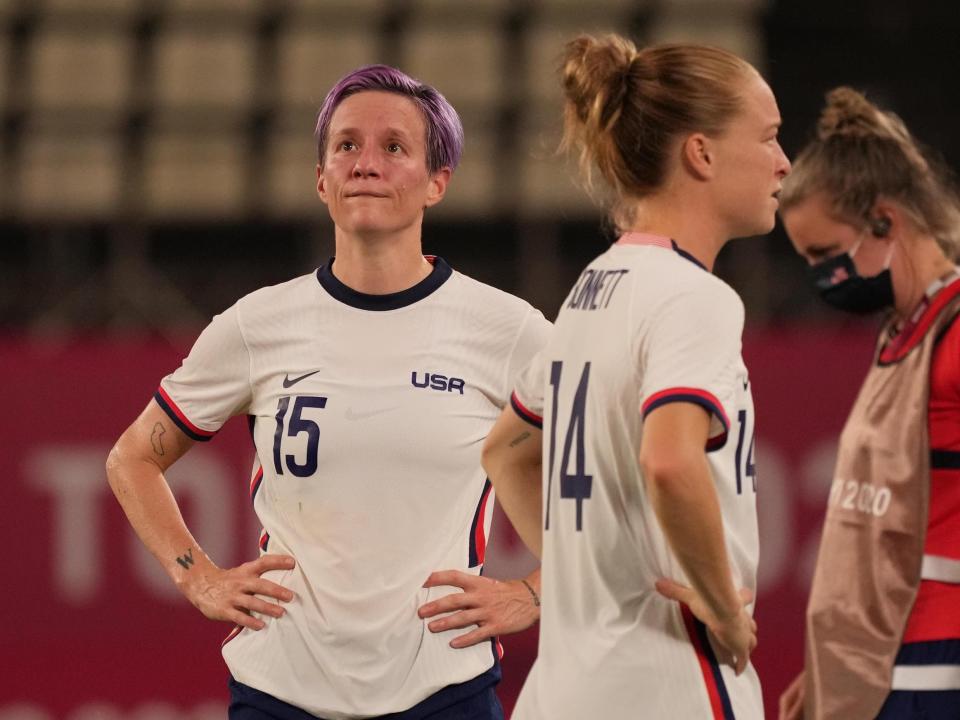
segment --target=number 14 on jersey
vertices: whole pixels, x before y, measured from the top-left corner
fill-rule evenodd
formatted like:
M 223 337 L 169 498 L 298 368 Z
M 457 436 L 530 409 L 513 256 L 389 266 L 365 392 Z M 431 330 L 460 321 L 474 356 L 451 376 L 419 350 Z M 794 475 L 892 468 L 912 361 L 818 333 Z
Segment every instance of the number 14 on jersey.
M 560 499 L 573 499 L 576 503 L 576 531 L 583 531 L 583 503 L 591 497 L 594 476 L 587 473 L 586 442 L 586 406 L 591 366 L 590 362 L 585 363 L 580 373 L 569 414 L 564 416 L 565 424 L 561 424 L 563 439 L 562 451 L 557 465 L 557 448 L 560 387 L 564 369 L 562 361 L 554 361 L 551 365 L 549 382 L 552 394 L 552 408 L 547 449 L 548 465 L 545 517 L 545 530 L 549 530 L 551 521 L 551 501 L 554 478 L 558 477 Z M 739 425 L 738 440 L 734 455 L 737 494 L 743 494 L 744 476 L 751 481 L 753 491 L 756 492 L 756 471 L 753 459 L 754 438 L 752 428 L 748 429 L 748 415 L 746 410 L 740 410 L 737 417 Z
M 586 403 L 591 363 L 586 362 L 579 378 L 567 424 L 559 470 L 560 497 L 564 499 L 574 499 L 576 503 L 576 531 L 582 531 L 582 522 L 583 502 L 591 497 L 593 477 L 585 472 L 585 417 Z M 554 361 L 551 366 L 550 383 L 552 390 L 552 407 L 548 454 L 547 505 L 545 513 L 545 529 L 550 530 L 550 502 L 554 475 L 559 392 L 563 366 L 562 361 Z M 572 459 L 575 464 L 571 473 L 570 465 Z

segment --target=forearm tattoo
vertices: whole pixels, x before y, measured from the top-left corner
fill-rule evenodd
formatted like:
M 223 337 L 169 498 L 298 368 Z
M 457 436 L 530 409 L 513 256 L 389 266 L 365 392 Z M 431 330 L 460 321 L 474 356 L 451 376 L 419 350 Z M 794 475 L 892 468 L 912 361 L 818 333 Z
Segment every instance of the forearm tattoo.
M 157 422 L 154 427 L 151 436 L 151 444 L 156 455 L 163 456 L 165 453 L 162 443 L 162 436 L 167 432 L 161 422 Z
M 189 570 L 191 565 L 193 565 L 195 561 L 194 561 L 192 553 L 192 547 L 183 555 L 176 558 L 176 562 L 182 567 L 186 570 Z
M 527 431 L 524 431 L 509 443 L 510 447 L 515 447 L 522 443 L 530 437 L 531 433 Z

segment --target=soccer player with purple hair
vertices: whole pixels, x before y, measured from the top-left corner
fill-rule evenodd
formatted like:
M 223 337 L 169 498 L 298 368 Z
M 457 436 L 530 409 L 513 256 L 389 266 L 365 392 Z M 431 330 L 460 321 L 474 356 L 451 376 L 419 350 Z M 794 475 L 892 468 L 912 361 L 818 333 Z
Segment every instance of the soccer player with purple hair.
M 481 446 L 523 368 L 545 342 L 550 324 L 528 303 L 457 273 L 439 257 L 423 256 L 421 230 L 425 211 L 441 201 L 461 155 L 464 136 L 458 114 L 438 91 L 391 67 L 375 64 L 347 74 L 327 95 L 316 122 L 318 192 L 335 225 L 335 256 L 313 273 L 247 295 L 212 320 L 180 367 L 162 379 L 153 399 L 117 442 L 106 462 L 110 484 L 136 532 L 184 595 L 207 617 L 235 624 L 222 650 L 229 670 L 232 720 L 389 717 L 395 720 L 455 718 L 486 720 L 504 717 L 493 689 L 500 677 L 498 634 L 522 631 L 538 619 L 539 570 L 524 580 L 500 582 L 481 576 L 493 507 L 492 488 L 480 465 Z M 196 442 L 210 440 L 232 415 L 249 416 L 256 450 L 249 490 L 262 527 L 259 558 L 234 568 L 220 568 L 203 552 L 184 522 L 163 473 Z

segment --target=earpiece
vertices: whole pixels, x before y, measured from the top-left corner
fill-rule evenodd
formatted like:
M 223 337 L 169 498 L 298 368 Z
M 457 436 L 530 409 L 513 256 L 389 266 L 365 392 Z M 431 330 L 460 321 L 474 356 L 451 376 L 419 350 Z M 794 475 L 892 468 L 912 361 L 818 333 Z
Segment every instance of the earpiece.
M 882 238 L 887 236 L 891 228 L 891 220 L 887 217 L 879 217 L 871 220 L 871 229 L 872 233 L 875 237 Z

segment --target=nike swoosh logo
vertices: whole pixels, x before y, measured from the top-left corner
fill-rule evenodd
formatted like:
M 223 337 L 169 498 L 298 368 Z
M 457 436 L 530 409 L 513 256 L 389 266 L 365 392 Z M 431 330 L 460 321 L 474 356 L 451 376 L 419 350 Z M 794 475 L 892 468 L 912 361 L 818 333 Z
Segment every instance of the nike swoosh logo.
M 397 407 L 391 406 L 392 407 L 381 408 L 365 412 L 356 412 L 351 408 L 347 408 L 344 416 L 347 420 L 352 421 L 361 420 L 371 418 L 381 414 L 395 410 Z
M 282 384 L 285 389 L 290 387 L 303 380 L 319 372 L 319 370 L 314 370 L 316 371 L 309 372 L 303 375 L 291 379 L 287 373 L 282 383 Z

